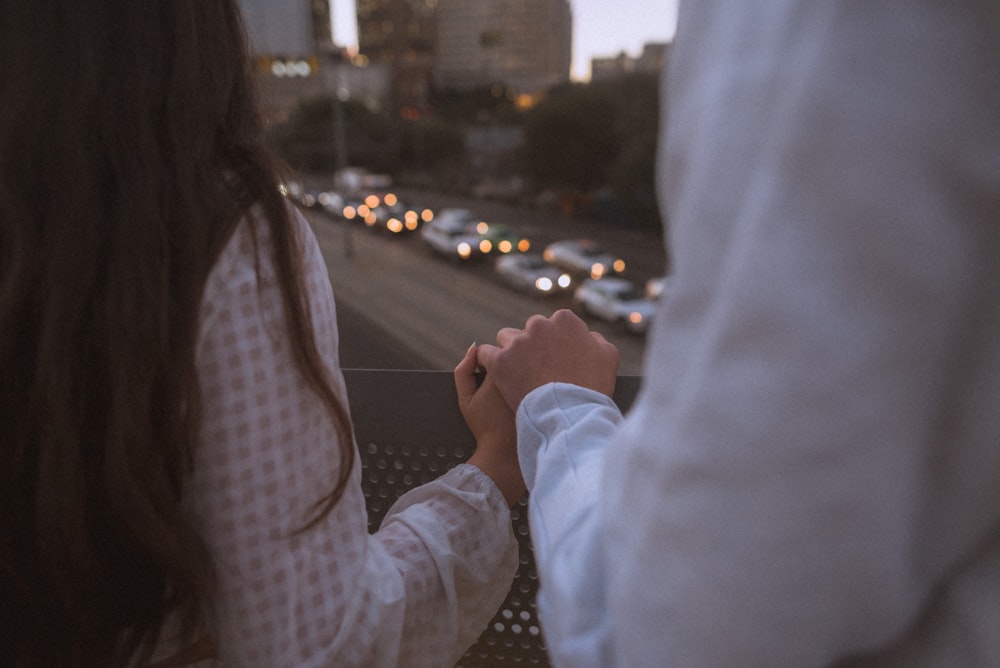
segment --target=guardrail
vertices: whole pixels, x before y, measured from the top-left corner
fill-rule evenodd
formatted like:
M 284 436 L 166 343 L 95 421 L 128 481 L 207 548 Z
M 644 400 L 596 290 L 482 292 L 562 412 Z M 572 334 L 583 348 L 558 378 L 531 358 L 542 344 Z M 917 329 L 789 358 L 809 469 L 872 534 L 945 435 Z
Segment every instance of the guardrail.
M 370 530 L 377 528 L 391 505 L 406 490 L 434 479 L 465 460 L 473 453 L 475 443 L 459 412 L 451 372 L 345 369 L 345 375 L 362 466 L 362 485 L 368 508 Z M 527 499 L 522 499 L 512 510 L 513 527 L 519 543 L 519 566 L 512 586 L 503 604 L 477 641 L 456 666 L 463 668 L 495 668 L 499 666 L 550 666 L 534 605 L 538 582 L 531 546 L 527 515 Z M 639 387 L 639 376 L 620 376 L 614 398 L 623 411 L 629 408 Z

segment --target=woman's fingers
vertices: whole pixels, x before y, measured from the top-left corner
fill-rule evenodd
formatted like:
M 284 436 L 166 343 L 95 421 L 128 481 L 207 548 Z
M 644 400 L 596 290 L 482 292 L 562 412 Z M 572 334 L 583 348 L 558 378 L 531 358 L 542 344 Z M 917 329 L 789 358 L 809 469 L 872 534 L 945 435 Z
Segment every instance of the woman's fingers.
M 477 366 L 477 347 L 474 342 L 467 351 L 454 370 L 454 381 L 461 406 L 466 404 L 475 393 L 477 389 L 478 385 L 475 374 Z

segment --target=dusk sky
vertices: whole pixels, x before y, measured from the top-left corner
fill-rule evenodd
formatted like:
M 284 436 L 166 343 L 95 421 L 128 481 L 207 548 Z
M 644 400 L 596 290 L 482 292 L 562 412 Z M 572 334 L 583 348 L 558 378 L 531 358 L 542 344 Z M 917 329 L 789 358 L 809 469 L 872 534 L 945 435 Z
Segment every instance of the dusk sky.
M 572 74 L 574 78 L 585 78 L 589 72 L 590 58 L 614 56 L 624 51 L 632 57 L 639 56 L 644 43 L 670 41 L 674 33 L 677 0 L 570 0 L 573 15 L 574 31 L 574 48 Z M 332 0 L 334 5 L 333 18 L 336 42 L 346 46 L 356 46 L 356 24 L 354 0 Z
M 573 78 L 583 78 L 589 71 L 590 58 L 614 56 L 623 51 L 634 57 L 639 55 L 644 43 L 669 41 L 673 38 L 676 15 L 676 0 L 570 0 L 573 13 L 574 37 Z

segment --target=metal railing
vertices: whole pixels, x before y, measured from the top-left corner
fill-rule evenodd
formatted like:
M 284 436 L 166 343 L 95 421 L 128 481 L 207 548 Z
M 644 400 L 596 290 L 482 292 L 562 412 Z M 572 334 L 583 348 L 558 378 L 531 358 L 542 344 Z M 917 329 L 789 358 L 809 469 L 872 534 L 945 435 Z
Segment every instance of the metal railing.
M 362 484 L 368 508 L 370 531 L 378 527 L 392 503 L 405 491 L 436 478 L 468 458 L 474 450 L 474 441 L 458 410 L 451 372 L 348 369 L 344 371 L 362 464 Z M 538 582 L 529 535 L 526 499 L 522 499 L 512 510 L 513 527 L 519 543 L 519 566 L 512 586 L 503 604 L 476 642 L 457 665 L 462 668 L 495 668 L 499 666 L 549 666 L 535 607 Z M 623 376 L 618 379 L 615 399 L 624 412 L 631 405 L 639 386 L 639 376 Z

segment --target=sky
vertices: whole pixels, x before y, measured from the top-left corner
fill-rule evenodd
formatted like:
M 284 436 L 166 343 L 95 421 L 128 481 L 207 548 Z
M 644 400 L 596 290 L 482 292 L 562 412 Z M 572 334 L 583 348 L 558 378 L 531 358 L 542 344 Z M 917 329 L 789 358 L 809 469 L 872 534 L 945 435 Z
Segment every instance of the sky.
M 644 43 L 669 41 L 673 38 L 676 14 L 676 0 L 570 0 L 573 15 L 574 39 L 572 74 L 573 79 L 586 79 L 589 75 L 590 58 L 615 56 L 623 51 L 633 58 L 640 55 Z M 356 46 L 356 24 L 354 0 L 332 0 L 335 41 L 344 46 Z

